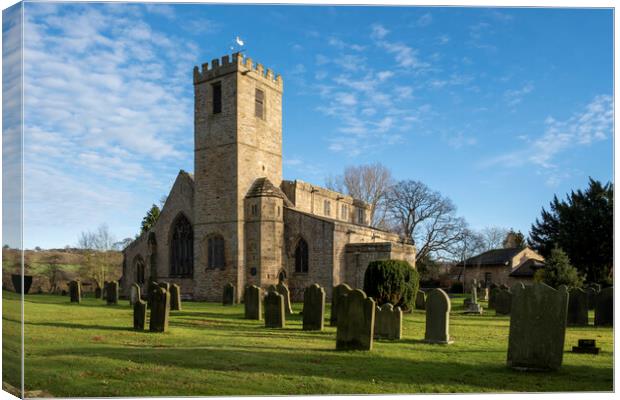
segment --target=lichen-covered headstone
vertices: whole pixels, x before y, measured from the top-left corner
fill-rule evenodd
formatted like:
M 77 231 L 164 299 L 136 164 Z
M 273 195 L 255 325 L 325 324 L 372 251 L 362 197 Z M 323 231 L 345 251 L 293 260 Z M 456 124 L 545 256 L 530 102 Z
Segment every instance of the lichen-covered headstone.
M 425 308 L 426 300 L 426 295 L 424 291 L 420 290 L 418 290 L 415 301 L 415 309 L 422 310 L 426 309 Z
M 613 326 L 613 287 L 609 287 L 601 290 L 598 294 L 596 298 L 595 311 L 595 317 L 594 326 Z
M 283 328 L 285 325 L 285 301 L 284 296 L 276 291 L 269 291 L 265 297 L 265 327 L 270 328 Z
M 526 286 L 521 283 L 515 284 L 512 289 L 512 300 L 507 361 L 507 365 L 512 368 L 522 370 L 556 370 L 561 366 L 563 355 L 569 294 L 566 286 L 562 285 L 556 290 L 541 282 Z
M 74 280 L 69 283 L 70 302 L 80 303 L 81 301 L 81 282 L 78 280 Z
M 511 291 L 507 289 L 500 288 L 496 289 L 494 302 L 496 314 L 501 315 L 507 315 L 511 313 L 512 295 Z
M 572 326 L 584 326 L 588 325 L 588 302 L 587 293 L 583 290 L 579 288 L 572 288 L 569 292 L 569 298 L 567 316 L 567 325 Z
M 451 307 L 451 303 L 447 294 L 442 289 L 433 289 L 427 293 L 426 306 L 426 319 L 425 342 L 431 343 L 446 344 L 452 343 L 449 333 L 449 316 Z
M 235 286 L 231 283 L 228 283 L 224 286 L 223 291 L 223 295 L 222 304 L 225 305 L 234 305 L 236 302 L 235 290 Z
M 339 308 L 342 303 L 343 297 L 352 291 L 351 287 L 348 285 L 343 283 L 333 288 L 332 295 L 331 309 L 330 320 L 330 326 L 337 326 L 337 321 L 339 312 Z
M 171 310 L 175 310 L 177 311 L 182 309 L 181 297 L 181 293 L 180 286 L 177 284 L 172 284 L 171 283 L 169 293 L 170 291 L 170 308 Z
M 276 285 L 277 292 L 283 296 L 284 298 L 285 307 L 285 311 L 287 315 L 291 315 L 292 314 L 292 310 L 290 296 L 290 291 L 288 287 L 282 282 L 279 282 L 277 286 Z
M 153 295 L 151 307 L 150 322 L 149 330 L 152 332 L 165 332 L 168 328 L 170 305 L 170 293 L 162 287 L 159 287 L 153 291 Z
M 395 308 L 389 302 L 379 307 L 376 308 L 375 316 L 374 337 L 379 338 L 393 340 L 401 339 L 402 335 L 402 312 L 399 306 Z
M 244 294 L 244 298 L 245 316 L 246 319 L 261 320 L 262 318 L 262 289 L 254 285 L 246 287 Z
M 137 283 L 133 283 L 130 288 L 130 295 L 129 299 L 130 301 L 130 305 L 134 305 L 137 301 L 141 299 L 141 294 L 140 287 Z
M 117 281 L 112 281 L 107 283 L 106 296 L 107 304 L 110 305 L 114 305 L 118 304 L 119 290 L 119 286 Z
M 147 304 L 139 298 L 133 305 L 133 325 L 135 330 L 143 331 L 145 327 L 146 319 L 147 308 Z
M 305 289 L 304 293 L 303 316 L 303 330 L 323 330 L 324 324 L 324 319 L 325 301 L 326 297 L 325 290 L 315 283 Z
M 352 291 L 340 298 L 341 303 L 338 308 L 336 350 L 371 350 L 373 344 L 375 312 L 375 301 L 367 296 L 360 288 Z

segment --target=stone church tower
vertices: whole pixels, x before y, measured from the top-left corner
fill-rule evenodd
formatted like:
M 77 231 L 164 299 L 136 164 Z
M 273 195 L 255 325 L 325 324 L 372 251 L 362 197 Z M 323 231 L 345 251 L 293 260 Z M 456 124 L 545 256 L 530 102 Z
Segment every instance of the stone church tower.
M 264 178 L 261 183 L 270 182 L 278 188 L 282 180 L 282 99 L 283 83 L 281 77 L 275 78 L 271 70 L 264 70 L 261 64 L 254 65 L 250 58 L 243 59 L 240 54 L 232 54 L 232 60 L 227 56 L 202 65 L 202 70 L 194 69 L 195 109 L 195 149 L 194 278 L 206 283 L 198 289 L 216 294 L 227 281 L 241 287 L 260 271 L 260 258 L 257 253 L 263 250 L 272 254 L 268 257 L 279 263 L 281 256 L 273 253 L 278 243 L 261 243 L 261 239 L 282 237 L 282 199 L 263 195 L 260 188 L 254 188 L 253 198 L 245 199 L 257 178 Z M 219 253 L 218 243 L 222 243 L 223 254 Z M 258 217 L 266 213 L 267 220 Z M 196 293 L 202 298 L 207 293 Z

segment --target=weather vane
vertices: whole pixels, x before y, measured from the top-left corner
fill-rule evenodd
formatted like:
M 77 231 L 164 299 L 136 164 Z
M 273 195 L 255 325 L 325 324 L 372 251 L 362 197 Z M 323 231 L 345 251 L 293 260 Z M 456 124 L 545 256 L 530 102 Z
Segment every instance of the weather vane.
M 233 46 L 230 46 L 230 50 L 234 52 L 236 48 L 236 52 L 241 52 L 245 50 L 243 47 L 245 43 L 244 42 L 239 36 L 236 36 L 235 43 Z

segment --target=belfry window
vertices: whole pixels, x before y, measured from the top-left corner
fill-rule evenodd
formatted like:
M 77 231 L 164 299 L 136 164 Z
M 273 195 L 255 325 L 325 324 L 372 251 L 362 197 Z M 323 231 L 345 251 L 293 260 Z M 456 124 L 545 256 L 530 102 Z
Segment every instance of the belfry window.
M 170 276 L 185 277 L 191 277 L 193 274 L 193 230 L 191 224 L 187 218 L 181 214 L 176 220 L 172 227 L 172 235 L 170 249 Z
M 308 252 L 308 246 L 306 241 L 302 237 L 298 242 L 295 251 L 295 271 L 304 273 L 308 272 L 308 259 L 309 261 Z
M 207 245 L 207 264 L 208 268 L 225 268 L 225 262 L 224 241 L 223 236 L 217 235 L 212 237 L 208 238 Z
M 261 89 L 256 89 L 255 94 L 255 116 L 259 118 L 264 119 L 264 93 Z
M 212 85 L 212 96 L 213 114 L 221 113 L 222 109 L 222 91 L 221 82 L 217 82 L 213 84 Z

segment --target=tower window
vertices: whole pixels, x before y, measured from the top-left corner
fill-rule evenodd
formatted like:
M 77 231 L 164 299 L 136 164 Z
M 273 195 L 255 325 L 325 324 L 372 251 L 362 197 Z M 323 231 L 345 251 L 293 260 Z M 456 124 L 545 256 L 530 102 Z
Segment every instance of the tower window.
M 217 82 L 213 84 L 212 83 L 213 103 L 213 114 L 221 113 L 222 109 L 222 93 L 221 82 Z
M 259 118 L 264 119 L 264 93 L 261 89 L 256 89 L 255 94 L 255 116 Z

